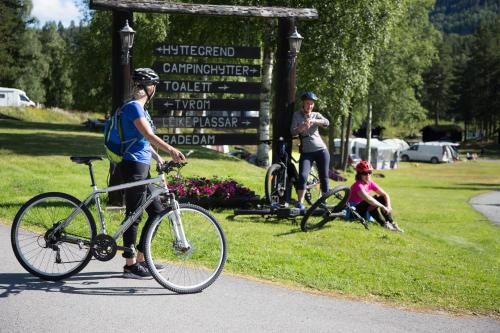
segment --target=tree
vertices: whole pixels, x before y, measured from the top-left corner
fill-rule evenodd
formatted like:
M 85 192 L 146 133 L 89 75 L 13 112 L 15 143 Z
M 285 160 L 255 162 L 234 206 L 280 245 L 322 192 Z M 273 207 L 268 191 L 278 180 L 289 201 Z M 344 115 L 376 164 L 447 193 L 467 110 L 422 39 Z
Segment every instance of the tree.
M 11 87 L 15 85 L 20 69 L 22 65 L 19 61 L 22 44 L 27 23 L 30 21 L 29 14 L 31 7 L 31 1 L 13 0 L 0 1 L 0 11 L 2 15 L 0 22 L 0 84 L 4 86 Z
M 47 22 L 40 32 L 40 42 L 44 45 L 43 54 L 48 62 L 48 72 L 43 81 L 46 95 L 46 106 L 67 108 L 71 107 L 73 103 L 71 75 L 72 65 L 69 60 L 68 53 L 69 50 L 66 41 L 61 35 L 64 30 L 63 25 L 56 26 L 55 22 Z
M 491 136 L 496 127 L 500 117 L 496 111 L 500 109 L 500 93 L 497 88 L 500 86 L 500 18 L 495 23 L 489 26 L 483 26 L 479 28 L 475 35 L 475 42 L 473 45 L 470 59 L 465 65 L 461 74 L 459 87 L 462 91 L 461 95 L 456 104 L 456 110 L 460 112 L 466 124 L 466 128 L 472 121 L 479 125 L 486 136 Z
M 420 121 L 425 119 L 427 111 L 422 106 L 419 99 L 423 88 L 423 74 L 429 67 L 434 59 L 438 59 L 435 45 L 440 38 L 440 34 L 428 20 L 428 13 L 433 4 L 433 1 L 420 1 L 410 0 L 405 2 L 404 8 L 390 32 L 386 37 L 387 42 L 381 45 L 377 50 L 373 64 L 368 97 L 369 102 L 373 104 L 373 112 L 374 124 L 380 125 L 387 120 L 393 125 L 404 124 L 411 128 Z M 366 102 L 361 106 L 366 111 Z

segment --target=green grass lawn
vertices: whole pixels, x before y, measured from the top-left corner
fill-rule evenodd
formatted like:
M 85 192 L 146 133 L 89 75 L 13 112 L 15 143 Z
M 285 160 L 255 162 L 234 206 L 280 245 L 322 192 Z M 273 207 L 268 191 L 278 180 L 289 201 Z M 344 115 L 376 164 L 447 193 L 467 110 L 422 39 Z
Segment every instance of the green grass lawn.
M 360 224 L 334 222 L 319 231 L 302 233 L 296 221 L 270 219 L 257 216 L 232 216 L 232 210 L 214 211 L 225 231 L 229 248 L 226 271 L 274 281 L 295 287 L 383 302 L 406 307 L 500 316 L 500 228 L 492 224 L 468 205 L 470 197 L 500 188 L 500 163 L 489 161 L 476 161 L 450 164 L 401 163 L 399 170 L 383 171 L 385 178 L 375 178 L 378 183 L 391 194 L 397 222 L 406 232 L 402 234 L 392 233 L 374 225 L 366 232 Z M 48 124 L 0 119 L 0 220 L 9 225 L 20 206 L 31 197 L 44 191 L 63 191 L 81 198 L 90 192 L 88 172 L 85 166 L 70 163 L 69 155 L 103 154 L 101 134 L 83 131 L 83 127 L 69 124 Z M 265 170 L 236 159 L 203 149 L 198 148 L 183 171 L 184 176 L 211 176 L 232 177 L 262 195 Z M 95 162 L 97 181 L 101 186 L 105 186 L 108 166 L 106 162 Z M 112 214 L 114 228 L 121 219 Z M 351 174 L 348 183 L 352 182 Z

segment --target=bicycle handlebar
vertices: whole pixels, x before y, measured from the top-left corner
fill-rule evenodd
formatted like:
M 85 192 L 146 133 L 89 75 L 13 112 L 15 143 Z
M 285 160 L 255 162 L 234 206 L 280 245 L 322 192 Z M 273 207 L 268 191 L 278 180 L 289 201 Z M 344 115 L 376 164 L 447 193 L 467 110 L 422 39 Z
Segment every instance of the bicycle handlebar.
M 167 173 L 167 174 L 173 170 L 174 169 L 179 169 L 183 167 L 187 164 L 187 162 L 183 162 L 179 163 L 172 161 L 174 160 L 169 160 L 160 165 L 157 165 L 157 170 L 158 174 Z M 186 158 L 190 156 L 190 155 L 195 151 L 191 150 L 186 153 L 182 153 Z

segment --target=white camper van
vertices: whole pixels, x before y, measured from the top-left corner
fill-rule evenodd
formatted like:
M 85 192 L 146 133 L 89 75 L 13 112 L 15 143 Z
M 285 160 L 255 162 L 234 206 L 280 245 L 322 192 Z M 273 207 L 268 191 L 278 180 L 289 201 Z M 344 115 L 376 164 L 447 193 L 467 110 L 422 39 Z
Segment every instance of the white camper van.
M 449 143 L 445 144 L 438 144 L 434 142 L 422 143 L 423 142 L 412 145 L 409 149 L 401 151 L 401 161 L 425 161 L 433 163 L 446 162 L 453 162 L 453 154 L 452 149 Z
M 0 107 L 5 106 L 12 106 L 16 107 L 25 106 L 35 107 L 36 103 L 30 100 L 27 96 L 25 92 L 21 90 L 12 88 L 4 88 L 0 87 Z

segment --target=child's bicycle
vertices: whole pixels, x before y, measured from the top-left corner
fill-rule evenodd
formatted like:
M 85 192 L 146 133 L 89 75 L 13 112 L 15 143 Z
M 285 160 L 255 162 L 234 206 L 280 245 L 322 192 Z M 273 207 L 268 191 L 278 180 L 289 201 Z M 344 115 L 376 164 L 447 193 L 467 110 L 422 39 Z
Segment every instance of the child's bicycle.
M 347 186 L 337 186 L 324 195 L 315 202 L 313 204 L 305 213 L 300 223 L 301 229 L 303 232 L 309 231 L 323 227 L 328 222 L 340 218 L 345 219 L 348 217 L 352 220 L 357 221 L 363 225 L 367 230 L 369 229 L 367 221 L 352 207 L 348 204 L 348 200 L 350 192 L 350 188 Z
M 219 277 L 226 260 L 226 242 L 224 234 L 217 220 L 206 209 L 190 204 L 179 204 L 173 193 L 169 192 L 162 175 L 182 168 L 184 164 L 179 164 L 169 161 L 157 168 L 158 177 L 100 189 L 97 188 L 92 167 L 92 161 L 104 159 L 98 156 L 88 157 L 71 157 L 72 162 L 88 165 L 93 191 L 83 202 L 68 194 L 57 192 L 44 193 L 36 196 L 24 204 L 15 217 L 11 231 L 12 246 L 17 259 L 28 272 L 43 279 L 54 281 L 65 279 L 81 271 L 89 262 L 92 256 L 101 261 L 111 260 L 118 250 L 133 250 L 117 245 L 117 240 L 143 212 L 146 207 L 157 197 L 164 195 L 165 209 L 158 219 L 154 221 L 148 229 L 145 244 L 145 259 L 152 276 L 164 287 L 177 293 L 195 293 L 207 288 Z M 128 217 L 113 235 L 108 235 L 100 202 L 100 194 L 143 185 L 152 185 L 144 204 Z M 95 205 L 100 224 L 101 230 L 97 235 L 94 218 L 89 209 Z M 159 272 L 153 262 L 165 264 L 166 269 Z

